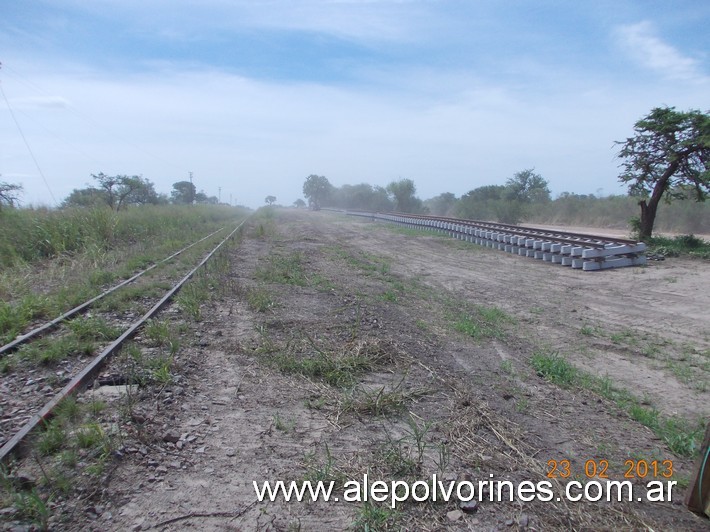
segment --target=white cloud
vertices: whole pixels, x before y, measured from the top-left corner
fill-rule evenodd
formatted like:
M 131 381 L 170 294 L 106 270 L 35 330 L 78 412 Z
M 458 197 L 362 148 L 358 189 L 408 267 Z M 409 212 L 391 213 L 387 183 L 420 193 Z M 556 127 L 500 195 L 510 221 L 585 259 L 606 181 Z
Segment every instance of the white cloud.
M 34 96 L 30 97 L 20 97 L 11 99 L 10 102 L 13 108 L 25 110 L 41 108 L 64 108 L 68 107 L 69 103 L 66 99 L 60 96 Z
M 621 43 L 631 57 L 645 67 L 659 73 L 664 77 L 670 79 L 703 83 L 707 83 L 709 79 L 702 71 L 699 62 L 691 57 L 686 56 L 680 51 L 657 36 L 653 25 L 647 21 L 643 21 L 636 24 L 621 26 L 616 30 Z
M 470 76 L 440 73 L 447 86 L 436 94 L 428 71 L 406 73 L 407 83 L 425 88 L 411 93 L 366 91 L 355 88 L 338 88 L 309 83 L 289 84 L 257 81 L 217 71 L 162 71 L 159 76 L 133 76 L 116 80 L 93 76 L 44 78 L 36 82 L 74 103 L 67 112 L 37 108 L 32 114 L 33 122 L 25 122 L 26 134 L 58 200 L 90 180 L 91 173 L 142 174 L 164 192 L 193 170 L 197 186 L 212 195 L 222 186 L 222 195 L 256 207 L 271 193 L 288 205 L 300 196 L 304 178 L 312 172 L 327 176 L 335 185 L 364 182 L 380 185 L 401 177 L 413 178 L 423 199 L 447 191 L 461 194 L 480 185 L 502 182 L 520 169 L 534 167 L 553 182 L 555 191 L 589 192 L 599 187 L 599 171 L 608 177 L 606 188 L 613 187 L 614 169 L 609 150 L 612 140 L 621 136 L 609 132 L 609 119 L 619 111 L 608 105 L 607 94 L 594 99 L 554 93 L 544 102 L 506 88 L 472 80 Z M 31 173 L 30 161 L 19 164 L 27 151 L 17 144 L 11 152 L 14 158 L 0 161 L 7 171 Z M 46 197 L 46 188 L 37 176 L 36 182 L 24 179 L 27 203 Z M 13 130 L 4 134 L 12 141 Z

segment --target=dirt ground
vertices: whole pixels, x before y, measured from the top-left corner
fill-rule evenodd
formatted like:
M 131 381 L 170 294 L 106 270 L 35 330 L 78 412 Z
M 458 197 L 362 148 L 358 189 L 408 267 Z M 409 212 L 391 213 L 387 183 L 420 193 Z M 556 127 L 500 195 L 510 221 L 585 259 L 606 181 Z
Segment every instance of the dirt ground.
M 98 491 L 52 521 L 60 529 L 129 530 L 341 530 L 345 529 L 472 530 L 564 530 L 603 529 L 710 530 L 708 521 L 689 512 L 682 504 L 694 459 L 675 455 L 661 437 L 638 422 L 622 406 L 582 385 L 554 385 L 530 365 L 534 355 L 558 355 L 617 389 L 627 390 L 662 418 L 679 416 L 700 427 L 710 415 L 710 263 L 696 260 L 670 259 L 643 267 L 586 273 L 425 233 L 417 234 L 333 213 L 284 210 L 255 219 L 231 255 L 231 271 L 219 295 L 202 309 L 202 321 L 190 324 L 173 385 L 139 393 L 123 426 L 122 444 Z M 608 461 L 609 479 L 622 479 L 628 461 L 672 460 L 676 486 L 671 502 L 485 501 L 462 507 L 457 502 L 406 502 L 391 510 L 387 504 L 347 502 L 257 502 L 252 482 L 333 479 L 341 485 L 349 479 L 419 479 L 474 480 L 547 481 L 552 461 L 569 460 L 573 478 L 585 481 L 584 463 Z M 317 360 L 343 364 L 344 371 L 314 370 Z M 478 316 L 490 316 L 469 329 L 457 325 Z M 631 479 L 641 494 L 649 477 Z M 557 491 L 565 479 L 551 479 Z

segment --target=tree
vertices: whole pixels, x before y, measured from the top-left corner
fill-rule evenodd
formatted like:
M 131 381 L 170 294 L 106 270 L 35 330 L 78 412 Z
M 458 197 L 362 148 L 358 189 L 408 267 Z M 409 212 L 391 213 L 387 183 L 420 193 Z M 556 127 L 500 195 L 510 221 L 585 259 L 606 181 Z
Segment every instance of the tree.
M 265 198 L 265 203 L 266 203 L 270 206 L 274 203 L 275 203 L 277 199 L 275 196 L 271 195 L 270 195 Z
M 194 203 L 196 195 L 196 187 L 191 181 L 179 181 L 172 185 L 173 189 L 171 193 L 171 199 L 174 204 L 186 204 L 190 205 Z
M 124 207 L 130 205 L 156 204 L 160 203 L 160 198 L 156 192 L 153 183 L 140 176 L 128 176 L 124 175 L 110 176 L 100 173 L 91 176 L 99 182 L 99 187 L 89 187 L 82 189 L 74 189 L 62 203 L 61 207 L 94 207 L 106 205 L 115 210 L 119 210 Z
M 103 191 L 105 200 L 109 207 L 117 211 L 127 204 L 157 203 L 157 195 L 151 182 L 139 176 L 132 176 L 122 175 L 110 176 L 100 173 L 92 176 L 99 184 L 99 189 Z
M 502 185 L 486 185 L 472 190 L 462 196 L 457 203 L 454 210 L 457 216 L 475 220 L 496 220 L 501 221 L 499 214 L 501 210 L 500 204 L 504 203 L 503 196 L 507 188 Z
M 516 173 L 506 181 L 506 190 L 504 194 L 505 198 L 526 204 L 547 202 L 551 200 L 548 182 L 540 175 L 535 173 L 533 169 L 527 169 Z
M 305 201 L 302 199 L 300 198 L 296 200 L 295 201 L 293 205 L 297 208 L 304 208 L 306 205 Z
M 200 191 L 195 194 L 194 201 L 197 204 L 210 204 L 215 205 L 219 203 L 218 197 L 214 196 L 208 196 L 204 191 Z
M 323 202 L 327 200 L 333 188 L 325 176 L 319 176 L 311 173 L 306 179 L 303 186 L 303 194 L 308 199 L 309 207 L 315 210 L 319 210 Z
M 108 203 L 106 191 L 93 187 L 89 187 L 81 189 L 74 189 L 67 198 L 65 198 L 61 205 L 62 208 L 75 207 L 91 207 L 106 206 Z
M 424 204 L 427 206 L 431 214 L 439 216 L 446 216 L 450 214 L 457 201 L 455 194 L 447 192 L 440 194 L 436 197 L 425 200 Z
M 415 196 L 416 191 L 416 187 L 414 183 L 411 179 L 401 179 L 398 181 L 394 181 L 388 184 L 387 191 L 394 197 L 395 207 L 396 211 L 407 213 L 423 213 L 426 209 L 424 208 L 421 200 Z
M 703 202 L 710 191 L 710 113 L 694 110 L 679 112 L 673 107 L 653 108 L 650 113 L 635 123 L 633 136 L 617 143 L 620 147 L 618 157 L 623 160 L 621 166 L 623 170 L 619 177 L 620 182 L 628 184 L 629 194 L 641 198 L 638 202 L 641 210 L 637 236 L 642 240 L 651 238 L 659 204 L 662 198 L 669 202 L 687 197 L 690 190 L 692 199 Z
M 0 182 L 0 210 L 2 207 L 2 205 L 6 205 L 13 208 L 15 204 L 18 200 L 23 188 L 21 185 L 4 182 Z
M 149 204 L 156 205 L 160 203 L 160 198 L 156 191 L 152 182 L 147 179 L 138 176 L 134 176 L 130 179 L 134 187 L 126 197 L 123 203 L 125 205 L 144 205 Z

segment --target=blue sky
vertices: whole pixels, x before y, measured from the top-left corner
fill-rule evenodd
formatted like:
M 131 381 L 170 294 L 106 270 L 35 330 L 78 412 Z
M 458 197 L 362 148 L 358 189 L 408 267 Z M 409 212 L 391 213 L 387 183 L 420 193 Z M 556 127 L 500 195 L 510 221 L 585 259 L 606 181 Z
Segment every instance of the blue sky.
M 24 204 L 52 204 L 91 182 L 90 174 L 141 174 L 165 192 L 193 171 L 197 188 L 256 208 L 272 193 L 284 205 L 302 197 L 302 183 L 309 174 L 325 175 L 334 185 L 365 183 L 383 186 L 394 179 L 412 178 L 423 200 L 446 191 L 461 195 L 478 186 L 503 183 L 516 172 L 531 167 L 549 181 L 553 193 L 622 193 L 613 142 L 631 136 L 633 123 L 656 106 L 668 105 L 683 109 L 710 109 L 710 4 L 706 1 L 634 1 L 620 2 L 389 0 L 91 0 L 5 0 L 0 21 L 0 82 L 6 99 L 0 99 L 0 180 L 24 184 Z M 36 160 L 36 165 L 8 108 L 7 101 Z

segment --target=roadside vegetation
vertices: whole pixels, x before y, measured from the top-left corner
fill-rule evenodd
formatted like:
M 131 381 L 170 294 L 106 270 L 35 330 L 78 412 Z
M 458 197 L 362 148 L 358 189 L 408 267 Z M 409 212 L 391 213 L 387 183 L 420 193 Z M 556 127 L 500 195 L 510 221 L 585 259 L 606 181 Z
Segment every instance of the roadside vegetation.
M 680 456 L 694 457 L 699 452 L 704 432 L 704 423 L 693 423 L 680 416 L 665 416 L 646 400 L 635 396 L 632 392 L 620 387 L 607 377 L 600 377 L 580 370 L 559 353 L 537 350 L 530 359 L 530 363 L 537 374 L 552 383 L 564 388 L 575 388 L 589 390 L 612 402 L 636 421 L 649 428 L 664 441 L 672 452 Z
M 189 244 L 221 228 L 229 227 L 246 214 L 244 210 L 220 206 L 157 206 L 149 205 L 115 211 L 107 207 L 81 208 L 56 210 L 38 209 L 6 209 L 0 212 L 0 296 L 0 341 L 5 344 L 37 320 L 49 320 L 99 293 L 110 286 L 159 261 Z M 114 295 L 101 305 L 121 307 L 121 300 L 139 299 L 150 293 L 152 283 L 137 283 Z M 184 254 L 189 262 L 211 242 L 206 242 Z
M 31 458 L 20 473 L 14 460 L 0 468 L 0 504 L 4 516 L 31 525 L 33 530 L 47 530 L 63 527 L 73 517 L 75 501 L 93 497 L 105 487 L 129 440 L 134 444 L 153 445 L 143 428 L 146 419 L 140 408 L 140 399 L 152 395 L 170 394 L 172 387 L 184 384 L 182 375 L 185 371 L 186 350 L 196 339 L 188 333 L 200 322 L 202 309 L 209 301 L 232 292 L 235 288 L 228 277 L 231 267 L 229 254 L 238 236 L 224 245 L 186 284 L 174 301 L 177 312 L 160 314 L 147 321 L 134 339 L 126 343 L 111 362 L 110 382 L 102 385 L 95 382 L 91 389 L 78 397 L 70 396 L 60 403 L 47 420 L 31 434 L 26 446 Z M 90 355 L 97 343 L 112 340 L 120 333 L 119 329 L 93 314 L 72 319 L 63 326 L 64 335 L 59 338 L 42 338 L 2 358 L 4 374 L 13 371 L 11 364 L 30 363 L 39 370 L 69 356 Z M 196 264 L 193 259 L 188 265 L 191 269 Z M 55 380 L 48 378 L 45 382 L 52 385 Z M 107 385 L 110 392 L 102 392 Z

